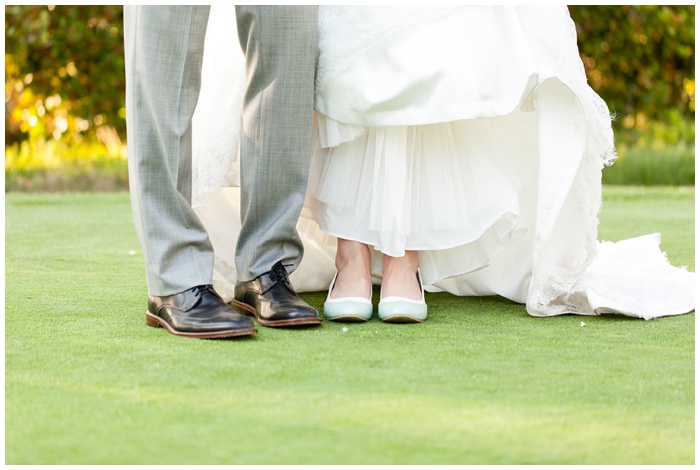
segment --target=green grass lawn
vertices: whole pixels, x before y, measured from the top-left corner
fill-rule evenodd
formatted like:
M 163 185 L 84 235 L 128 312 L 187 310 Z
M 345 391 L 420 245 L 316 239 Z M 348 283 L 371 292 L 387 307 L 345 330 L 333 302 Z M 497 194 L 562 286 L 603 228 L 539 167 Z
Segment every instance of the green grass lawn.
M 694 314 L 648 321 L 618 317 L 529 317 L 524 307 L 498 297 L 460 298 L 445 294 L 426 294 L 430 309 L 427 323 L 406 325 L 384 324 L 375 319 L 365 324 L 325 323 L 316 329 L 278 330 L 261 327 L 256 338 L 211 341 L 180 338 L 145 325 L 146 293 L 143 259 L 132 223 L 128 195 L 124 193 L 54 195 L 6 194 L 5 299 L 5 444 L 6 464 L 694 464 L 695 331 Z M 671 262 L 694 270 L 694 189 L 606 187 L 599 239 L 616 240 L 658 231 Z M 304 295 L 312 305 L 321 308 L 326 293 Z

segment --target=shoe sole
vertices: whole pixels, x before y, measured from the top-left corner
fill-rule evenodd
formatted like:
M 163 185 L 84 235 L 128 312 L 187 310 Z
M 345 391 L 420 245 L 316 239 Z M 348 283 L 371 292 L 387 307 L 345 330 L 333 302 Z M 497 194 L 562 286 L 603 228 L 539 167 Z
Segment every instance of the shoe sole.
M 339 315 L 341 316 L 331 317 L 325 316 L 326 319 L 330 321 L 345 322 L 352 322 L 357 323 L 366 322 L 370 319 L 360 316 L 352 315 Z
M 260 325 L 268 327 L 306 326 L 318 325 L 322 323 L 323 319 L 306 318 L 294 319 L 275 321 L 271 321 L 260 318 L 256 309 L 248 304 L 234 299 L 229 303 L 232 307 L 241 313 L 250 316 L 254 316 Z
M 197 333 L 191 332 L 183 332 L 175 330 L 166 322 L 164 320 L 148 311 L 146 313 L 146 322 L 148 326 L 156 328 L 163 328 L 173 335 L 190 338 L 207 339 L 214 339 L 227 338 L 252 335 L 257 334 L 257 330 L 254 328 L 227 330 L 212 332 Z
M 395 315 L 381 319 L 381 321 L 388 323 L 423 323 L 424 320 L 419 319 L 406 315 Z

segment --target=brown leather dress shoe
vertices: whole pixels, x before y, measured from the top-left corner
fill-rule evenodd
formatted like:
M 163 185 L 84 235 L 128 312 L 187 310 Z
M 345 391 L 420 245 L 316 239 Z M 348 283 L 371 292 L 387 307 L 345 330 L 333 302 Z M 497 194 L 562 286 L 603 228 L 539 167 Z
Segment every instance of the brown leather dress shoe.
M 186 337 L 206 339 L 223 338 L 252 335 L 258 333 L 251 319 L 237 312 L 224 302 L 211 285 L 201 285 L 171 296 L 149 296 L 146 318 L 147 325 L 154 327 L 162 327 L 174 335 Z
M 322 324 L 322 319 L 318 311 L 302 300 L 295 291 L 289 280 L 285 267 L 279 262 L 273 266 L 272 270 L 251 281 L 236 283 L 234 294 L 235 299 L 244 305 L 235 304 L 256 317 L 261 325 L 269 327 L 300 326 L 305 325 L 309 326 Z

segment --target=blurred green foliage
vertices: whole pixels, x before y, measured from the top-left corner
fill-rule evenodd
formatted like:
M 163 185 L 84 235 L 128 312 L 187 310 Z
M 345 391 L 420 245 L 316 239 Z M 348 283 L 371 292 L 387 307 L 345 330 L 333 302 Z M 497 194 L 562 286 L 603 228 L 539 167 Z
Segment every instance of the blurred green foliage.
M 627 185 L 631 184 L 649 186 L 693 186 L 695 182 L 695 165 L 694 152 L 689 151 L 688 147 L 682 144 L 666 144 L 662 148 L 652 152 L 647 148 L 628 148 L 618 159 L 615 164 L 603 170 L 602 183 L 610 185 Z
M 604 170 L 603 182 L 613 184 L 694 184 L 695 98 L 695 5 L 640 5 L 588 6 L 569 6 L 572 17 L 576 24 L 580 54 L 591 86 L 604 100 L 615 118 L 613 123 L 619 159 L 613 166 Z
M 85 137 L 111 144 L 107 141 L 115 134 L 101 129 L 104 125 L 113 128 L 122 140 L 125 136 L 123 29 L 122 6 L 79 5 L 58 6 L 5 6 L 5 68 L 6 146 L 30 139 L 50 138 L 79 142 Z
M 35 165 L 45 157 L 25 158 L 29 151 L 43 155 L 48 151 L 73 149 L 69 155 L 60 154 L 60 158 L 77 160 L 84 151 L 86 159 L 94 159 L 95 143 L 106 147 L 98 154 L 110 159 L 125 158 L 124 144 L 126 137 L 124 91 L 124 74 L 122 5 L 59 5 L 55 6 L 13 5 L 5 7 L 5 109 L 6 181 L 10 167 L 18 175 L 26 163 L 26 171 L 36 171 Z M 691 5 L 635 6 L 609 6 L 577 5 L 568 8 L 576 25 L 580 52 L 591 85 L 605 100 L 616 117 L 614 124 L 621 162 L 633 150 L 683 143 L 686 152 L 694 158 L 695 65 L 694 48 L 695 7 Z M 58 141 L 66 145 L 54 146 L 51 141 Z
M 572 17 L 576 24 L 580 53 L 591 85 L 606 102 L 613 113 L 621 114 L 628 127 L 633 127 L 641 119 L 648 121 L 674 111 L 686 117 L 693 117 L 695 108 L 694 81 L 695 7 L 691 5 L 674 6 L 632 5 L 596 6 L 569 6 Z
M 66 139 L 30 139 L 6 148 L 5 185 L 5 192 L 60 191 L 88 191 L 123 190 L 128 188 L 128 171 L 125 146 L 107 146 L 102 143 L 85 140 L 81 142 L 70 142 Z

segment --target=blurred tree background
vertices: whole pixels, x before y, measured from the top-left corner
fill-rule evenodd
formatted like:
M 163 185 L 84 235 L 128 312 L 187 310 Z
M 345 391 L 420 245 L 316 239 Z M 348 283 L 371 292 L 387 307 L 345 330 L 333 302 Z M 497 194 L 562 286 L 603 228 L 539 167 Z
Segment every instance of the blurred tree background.
M 617 184 L 655 184 L 694 185 L 695 179 L 694 143 L 695 139 L 695 28 L 695 5 L 671 6 L 591 6 L 569 6 L 572 18 L 576 24 L 580 54 L 591 86 L 606 102 L 615 119 L 613 124 L 619 160 L 603 173 L 603 182 Z
M 5 158 L 6 190 L 81 190 L 122 189 L 127 187 L 122 6 L 59 5 L 53 6 L 5 6 Z M 617 163 L 604 171 L 604 182 L 635 184 L 694 184 L 695 94 L 695 9 L 693 5 L 671 6 L 581 6 L 568 7 L 576 25 L 580 52 L 591 85 L 607 103 L 615 117 L 614 123 L 619 159 Z
M 5 6 L 5 158 L 6 190 L 83 190 L 122 189 L 128 187 L 125 140 L 126 136 L 124 90 L 125 86 L 124 67 L 122 6 L 75 5 L 53 6 Z

